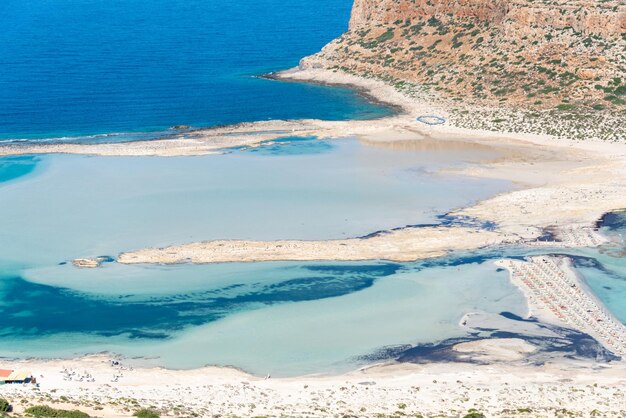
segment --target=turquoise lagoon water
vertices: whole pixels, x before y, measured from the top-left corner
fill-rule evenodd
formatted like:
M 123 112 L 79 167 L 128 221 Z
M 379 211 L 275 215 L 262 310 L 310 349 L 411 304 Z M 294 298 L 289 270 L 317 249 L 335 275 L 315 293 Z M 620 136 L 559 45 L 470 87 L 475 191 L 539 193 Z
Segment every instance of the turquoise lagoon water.
M 593 254 L 595 262 L 585 262 L 582 259 L 577 268 L 577 270 L 585 279 L 593 291 L 598 297 L 621 322 L 626 324 L 626 282 L 626 261 L 623 256 L 618 258 L 596 253 L 597 254 Z
M 461 159 L 486 157 L 486 153 L 418 152 L 370 147 L 351 139 L 330 141 L 299 139 L 223 155 L 176 158 L 119 158 L 55 155 L 0 158 L 0 317 L 1 356 L 68 357 L 88 353 L 107 351 L 134 358 L 133 363 L 189 369 L 207 364 L 232 365 L 257 374 L 290 375 L 348 370 L 379 358 L 376 353 L 407 344 L 429 343 L 467 335 L 457 323 L 469 311 L 526 313 L 523 296 L 491 262 L 502 253 L 456 255 L 426 262 L 405 263 L 375 262 L 345 263 L 269 263 L 157 266 L 126 266 L 108 263 L 96 270 L 75 269 L 68 261 L 74 258 L 109 255 L 141 247 L 215 238 L 273 239 L 278 238 L 320 239 L 363 235 L 376 230 L 406 225 L 438 222 L 437 215 L 512 187 L 507 183 L 432 174 L 438 168 L 461 163 Z M 578 271 L 613 312 L 624 321 L 625 269 L 620 245 L 609 249 L 576 251 Z M 612 234 L 624 233 L 622 226 L 611 229 Z M 525 255 L 521 250 L 511 249 L 509 255 Z
M 3 356 L 71 356 L 83 353 L 109 351 L 139 358 L 133 364 L 163 365 L 174 368 L 190 368 L 208 364 L 233 365 L 257 374 L 288 375 L 343 371 L 368 363 L 366 357 L 390 346 L 430 342 L 466 335 L 457 324 L 465 312 L 478 310 L 494 313 L 505 311 L 523 315 L 525 308 L 523 297 L 509 282 L 505 272 L 499 271 L 490 263 L 465 260 L 463 267 L 440 265 L 423 266 L 419 263 L 396 264 L 379 262 L 361 263 L 273 263 L 154 267 L 109 267 L 92 272 L 68 271 L 63 280 L 66 287 L 37 283 L 46 281 L 38 274 L 3 279 L 3 313 L 8 322 L 0 333 Z M 125 277 L 138 282 L 119 280 Z M 4 296 L 21 295 L 17 299 Z
M 3 259 L 19 265 L 24 262 L 31 266 L 49 266 L 76 258 L 110 255 L 139 248 L 213 239 L 324 239 L 362 236 L 378 230 L 413 224 L 435 222 L 437 215 L 509 188 L 509 183 L 433 175 L 427 172 L 461 157 L 452 152 L 406 152 L 363 146 L 357 140 L 324 141 L 298 141 L 300 147 L 312 149 L 309 153 L 292 153 L 293 147 L 287 144 L 285 153 L 239 151 L 225 155 L 173 158 L 101 157 L 54 155 L 36 157 L 31 174 L 0 184 L 0 249 Z M 5 167 L 24 163 L 9 159 L 0 159 Z M 306 142 L 319 143 L 307 147 Z
M 626 324 L 626 218 L 626 212 L 619 212 L 608 215 L 602 231 L 614 239 L 613 243 L 598 250 L 597 249 L 580 251 L 577 255 L 582 256 L 576 262 L 578 272 L 582 275 L 591 288 L 598 297 L 620 321 Z
M 25 175 L 33 171 L 36 166 L 39 159 L 38 157 L 30 156 L 18 156 L 14 157 L 8 157 L 3 159 L 0 163 L 0 183 L 8 181 Z
M 3 0 L 0 22 L 0 140 L 30 139 L 41 140 L 119 141 L 157 137 L 172 125 L 204 126 L 257 120 L 290 118 L 365 119 L 388 115 L 390 110 L 371 104 L 350 90 L 293 83 L 282 83 L 260 79 L 256 75 L 296 66 L 300 58 L 313 53 L 347 29 L 352 0 L 291 1 L 261 0 L 219 1 L 213 0 L 81 0 Z
M 307 139 L 222 155 L 176 158 L 118 158 L 60 155 L 0 159 L 0 201 L 0 312 L 3 319 L 0 338 L 3 356 L 69 356 L 103 350 L 151 359 L 140 361 L 184 369 L 209 364 L 234 365 L 253 372 L 286 375 L 344 370 L 366 362 L 365 357 L 387 346 L 435 341 L 465 334 L 456 324 L 466 311 L 478 309 L 496 313 L 505 310 L 523 314 L 523 298 L 489 261 L 467 259 L 462 266 L 445 262 L 429 266 L 418 263 L 274 263 L 160 266 L 123 266 L 112 263 L 94 271 L 77 269 L 67 262 L 74 258 L 107 255 L 142 247 L 216 238 L 272 239 L 277 238 L 322 239 L 364 235 L 377 230 L 411 224 L 437 222 L 437 215 L 511 187 L 508 183 L 435 175 L 430 172 L 471 157 L 468 153 L 399 151 L 365 146 L 354 140 L 319 141 Z M 483 151 L 473 154 L 474 159 L 488 156 Z

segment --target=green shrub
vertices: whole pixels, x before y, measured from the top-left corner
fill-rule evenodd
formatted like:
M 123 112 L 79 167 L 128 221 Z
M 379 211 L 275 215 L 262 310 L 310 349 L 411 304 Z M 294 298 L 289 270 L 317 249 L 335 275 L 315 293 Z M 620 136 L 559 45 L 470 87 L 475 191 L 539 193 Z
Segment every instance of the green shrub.
M 485 415 L 475 409 L 470 409 L 466 415 L 462 418 L 485 418 Z
M 137 411 L 132 415 L 139 418 L 159 418 L 160 416 L 156 411 L 149 409 L 145 409 L 145 408 Z
M 11 408 L 10 404 L 9 403 L 6 399 L 2 398 L 0 398 L 0 413 L 9 412 L 10 412 Z
M 386 32 L 377 37 L 376 39 L 378 43 L 383 42 L 385 42 L 392 39 L 394 37 L 394 33 L 393 29 L 389 28 Z
M 626 104 L 626 101 L 617 97 L 613 95 L 609 95 L 605 97 L 605 100 L 610 102 L 616 105 L 622 105 Z
M 618 87 L 614 90 L 614 94 L 618 96 L 621 96 L 626 95 L 626 85 L 623 85 Z
M 25 411 L 26 414 L 35 417 L 66 418 L 89 418 L 89 415 L 81 411 L 75 410 L 71 410 L 55 409 L 49 406 L 45 405 L 38 405 L 27 408 Z

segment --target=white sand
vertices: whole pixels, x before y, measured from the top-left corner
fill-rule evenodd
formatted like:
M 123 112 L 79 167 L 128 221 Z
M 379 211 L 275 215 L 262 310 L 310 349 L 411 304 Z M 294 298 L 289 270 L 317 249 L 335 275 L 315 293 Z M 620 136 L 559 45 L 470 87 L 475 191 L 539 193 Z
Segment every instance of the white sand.
M 268 242 L 231 240 L 211 241 L 159 248 L 144 249 L 138 251 L 120 254 L 117 262 L 125 264 L 152 263 L 171 264 L 188 262 L 195 263 L 274 261 L 286 261 L 340 260 L 345 261 L 385 259 L 395 261 L 408 261 L 445 255 L 450 248 L 461 249 L 473 249 L 501 243 L 508 237 L 497 233 L 481 230 L 476 228 L 454 227 L 445 228 L 407 228 L 386 233 L 365 239 L 358 238 L 342 240 L 312 241 L 285 240 Z
M 29 385 L 0 386 L 0 395 L 12 400 L 19 411 L 26 405 L 57 402 L 56 407 L 79 408 L 97 416 L 129 416 L 140 407 L 155 407 L 172 416 L 177 412 L 185 416 L 195 413 L 201 416 L 312 416 L 321 417 L 349 415 L 363 417 L 391 415 L 398 411 L 408 414 L 459 416 L 474 407 L 489 416 L 564 417 L 563 409 L 580 416 L 589 416 L 594 409 L 600 411 L 602 416 L 623 416 L 626 406 L 626 365 L 619 363 L 601 366 L 573 362 L 566 364 L 537 366 L 504 364 L 485 366 L 465 364 L 431 364 L 427 365 L 395 364 L 361 370 L 339 376 L 313 376 L 285 379 L 265 379 L 250 376 L 236 370 L 208 368 L 186 371 L 155 369 L 122 370 L 112 367 L 105 357 L 89 357 L 68 361 L 42 361 L 0 362 L 0 366 L 32 370 L 42 385 L 38 391 Z M 497 342 L 463 344 L 457 349 L 469 353 L 476 352 L 478 356 L 495 351 L 504 359 L 513 360 L 518 353 L 534 349 L 521 341 L 507 339 Z M 86 373 L 90 374 L 96 382 L 75 381 Z M 74 374 L 72 381 L 64 379 L 64 367 Z M 114 375 L 121 376 L 116 383 L 111 381 Z M 522 413 L 516 410 L 527 408 L 532 412 Z M 20 403 L 20 399 L 27 399 L 27 404 Z

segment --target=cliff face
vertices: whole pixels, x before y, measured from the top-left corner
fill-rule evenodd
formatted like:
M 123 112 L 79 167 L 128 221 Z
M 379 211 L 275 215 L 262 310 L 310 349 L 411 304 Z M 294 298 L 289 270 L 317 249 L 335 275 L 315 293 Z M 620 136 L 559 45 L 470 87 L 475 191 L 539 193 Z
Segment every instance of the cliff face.
M 626 5 L 623 1 L 529 0 L 355 0 L 348 32 L 327 46 L 318 54 L 303 60 L 301 65 L 329 68 L 339 68 L 349 72 L 391 80 L 415 82 L 457 101 L 571 111 L 577 109 L 600 111 L 607 108 L 626 110 Z
M 538 2 L 530 0 L 522 1 L 490 0 L 436 0 L 426 1 L 366 0 L 355 0 L 350 23 L 350 30 L 381 24 L 390 24 L 398 20 L 427 18 L 433 16 L 443 19 L 454 18 L 474 18 L 495 24 L 505 23 L 523 28 L 563 29 L 569 27 L 584 34 L 596 33 L 605 36 L 618 35 L 626 30 L 626 6 L 616 2 L 584 1 L 554 1 Z
M 466 0 L 437 0 L 422 2 L 386 0 L 356 0 L 354 4 L 350 24 L 351 30 L 367 27 L 373 25 L 393 23 L 398 20 L 417 19 L 433 16 L 445 16 L 452 13 L 458 17 L 471 17 L 494 22 L 501 21 L 507 12 L 507 1 L 499 0 L 486 1 Z

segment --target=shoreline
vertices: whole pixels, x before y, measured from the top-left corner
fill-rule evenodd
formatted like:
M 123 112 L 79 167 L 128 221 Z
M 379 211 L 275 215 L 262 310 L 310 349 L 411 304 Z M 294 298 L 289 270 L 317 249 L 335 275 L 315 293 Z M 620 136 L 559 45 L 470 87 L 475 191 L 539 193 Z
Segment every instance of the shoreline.
M 120 264 L 198 264 L 244 262 L 290 261 L 370 261 L 381 260 L 393 262 L 408 262 L 444 256 L 456 251 L 469 251 L 501 246 L 519 246 L 555 248 L 579 248 L 596 247 L 609 242 L 608 238 L 586 225 L 569 225 L 522 231 L 518 228 L 511 231 L 472 226 L 439 224 L 430 226 L 411 226 L 376 232 L 362 237 L 325 240 L 284 240 L 266 241 L 244 240 L 211 240 L 163 247 L 147 248 L 120 253 L 115 261 Z M 102 266 L 98 258 L 92 259 L 72 259 L 74 266 L 81 268 L 94 268 Z M 539 240 L 550 229 L 551 240 Z
M 7 385 L 0 387 L 0 395 L 10 400 L 19 412 L 29 405 L 42 404 L 86 411 L 94 416 L 109 417 L 128 416 L 140 408 L 152 408 L 166 414 L 245 416 L 328 416 L 348 414 L 367 417 L 394 415 L 398 411 L 409 414 L 461 416 L 472 408 L 491 416 L 508 415 L 519 409 L 528 410 L 532 416 L 559 416 L 564 405 L 573 413 L 588 415 L 595 409 L 608 413 L 618 414 L 626 408 L 625 366 L 622 362 L 597 366 L 592 363 L 568 360 L 560 364 L 528 365 L 515 361 L 489 365 L 455 363 L 403 364 L 396 363 L 377 365 L 336 376 L 305 376 L 294 378 L 268 378 L 251 376 L 235 369 L 207 367 L 186 371 L 177 371 L 158 368 L 131 368 L 121 363 L 112 366 L 111 358 L 104 356 L 88 356 L 71 360 L 30 360 L 15 362 L 0 360 L 0 366 L 32 370 L 40 386 L 36 392 L 27 385 Z M 466 344 L 458 348 L 460 352 L 492 352 L 505 355 L 527 350 L 522 343 L 511 340 L 501 340 L 499 346 Z M 545 387 L 550 387 L 550 396 L 545 399 Z
M 404 116 L 407 110 L 406 106 L 398 103 L 387 101 L 372 93 L 368 88 L 347 82 L 343 83 L 334 83 L 322 80 L 309 80 L 304 83 L 315 85 L 348 89 L 354 92 L 365 100 L 373 104 L 390 109 L 393 114 L 386 116 L 378 117 L 370 119 L 350 119 L 350 121 L 375 121 L 397 116 Z M 259 75 L 258 78 L 272 81 L 300 83 L 304 82 L 295 78 L 290 78 L 289 74 L 296 69 L 287 69 Z
M 626 326 L 613 316 L 603 303 L 596 297 L 588 286 L 573 269 L 569 258 L 556 256 L 533 256 L 524 261 L 505 259 L 496 261 L 496 265 L 508 270 L 511 282 L 520 289 L 526 298 L 528 306 L 527 318 L 535 318 L 544 323 L 554 324 L 578 330 L 591 336 L 613 353 L 622 357 L 622 361 L 626 361 Z
M 295 133 L 327 139 L 343 136 L 362 136 L 396 127 L 400 133 L 411 132 L 416 138 L 445 136 L 451 139 L 460 137 L 491 142 L 495 139 L 517 143 L 524 142 L 567 149 L 573 147 L 585 149 L 616 147 L 625 148 L 623 144 L 610 143 L 593 139 L 586 141 L 572 140 L 546 135 L 462 128 L 453 125 L 448 121 L 441 125 L 427 125 L 414 120 L 420 111 L 430 114 L 439 113 L 446 116 L 449 111 L 441 105 L 429 102 L 424 98 L 411 97 L 382 81 L 350 74 L 338 70 L 316 69 L 301 69 L 297 67 L 258 76 L 270 80 L 316 84 L 332 87 L 350 88 L 370 101 L 399 111 L 395 114 L 368 120 L 345 120 L 335 121 L 315 119 L 299 119 L 246 122 L 193 129 L 187 132 L 172 135 L 167 138 L 96 144 L 50 143 L 38 144 L 0 144 L 0 156 L 32 154 L 63 153 L 108 156 L 179 156 L 202 155 L 225 148 L 252 145 L 268 140 L 291 136 Z
M 459 250 L 470 250 L 501 244 L 517 238 L 477 228 L 456 226 L 450 227 L 411 227 L 388 231 L 361 238 L 316 241 L 294 240 L 263 241 L 225 240 L 206 241 L 159 248 L 149 248 L 120 254 L 116 261 L 121 264 L 173 264 L 190 263 L 195 264 L 237 262 L 289 261 L 349 261 L 382 260 L 404 262 L 427 258 L 439 257 L 447 254 L 450 247 Z
M 256 146 L 263 142 L 293 136 L 315 136 L 325 139 L 342 136 L 353 136 L 345 128 L 353 124 L 372 122 L 376 124 L 394 119 L 399 116 L 406 116 L 407 108 L 406 103 L 401 100 L 390 100 L 371 91 L 372 86 L 361 86 L 353 80 L 341 83 L 327 82 L 320 80 L 304 80 L 292 79 L 285 76 L 290 70 L 285 70 L 260 75 L 259 78 L 276 81 L 305 83 L 350 89 L 371 103 L 386 107 L 393 112 L 389 115 L 371 119 L 345 120 L 295 119 L 243 122 L 196 128 L 180 133 L 172 133 L 162 138 L 98 143 L 71 143 L 63 142 L 41 143 L 28 142 L 10 143 L 0 142 L 0 157 L 36 154 L 71 154 L 105 156 L 158 156 L 163 157 L 186 156 L 197 156 L 221 153 L 229 148 L 248 146 Z

